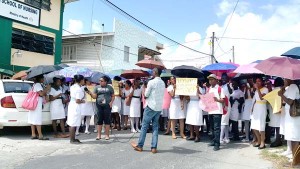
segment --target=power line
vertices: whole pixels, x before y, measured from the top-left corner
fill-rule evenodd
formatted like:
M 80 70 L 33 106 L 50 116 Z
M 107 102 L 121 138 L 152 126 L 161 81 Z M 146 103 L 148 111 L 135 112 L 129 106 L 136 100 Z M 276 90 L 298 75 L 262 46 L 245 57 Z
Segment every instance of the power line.
M 197 50 L 189 47 L 178 42 L 155 30 L 142 22 L 136 18 L 126 12 L 108 0 L 99 0 L 103 2 L 110 7 L 123 15 L 128 18 L 128 17 L 132 20 L 136 22 L 145 28 L 146 28 L 154 32 L 164 38 L 176 44 L 181 46 L 198 53 L 206 55 L 211 56 L 211 54 L 208 54 Z
M 269 39 L 264 39 L 254 38 L 250 38 L 234 37 L 221 37 L 218 39 L 230 39 L 245 40 L 260 41 L 266 41 L 277 42 L 292 43 L 300 43 L 300 41 L 283 40 Z
M 221 55 L 215 58 L 219 58 L 227 54 L 233 50 L 231 49 L 229 50 L 226 52 L 225 52 Z

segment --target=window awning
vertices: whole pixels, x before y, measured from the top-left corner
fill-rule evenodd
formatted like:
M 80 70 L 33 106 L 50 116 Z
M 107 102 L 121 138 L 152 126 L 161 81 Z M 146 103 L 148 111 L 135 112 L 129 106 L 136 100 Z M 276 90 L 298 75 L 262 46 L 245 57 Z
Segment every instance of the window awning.
M 144 47 L 139 47 L 139 53 L 143 55 L 155 56 L 156 55 L 161 55 L 161 53 L 157 51 Z

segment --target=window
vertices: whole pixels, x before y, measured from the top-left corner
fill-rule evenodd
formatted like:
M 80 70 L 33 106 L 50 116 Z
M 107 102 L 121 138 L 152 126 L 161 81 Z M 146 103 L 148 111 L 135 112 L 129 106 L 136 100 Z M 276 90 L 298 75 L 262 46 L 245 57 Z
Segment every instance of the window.
M 62 57 L 62 61 L 75 61 L 77 60 L 76 51 L 76 46 L 74 45 L 66 45 L 68 46 L 63 46 Z
M 25 0 L 25 4 L 26 3 L 35 7 L 40 8 L 38 9 L 43 9 L 49 11 L 51 10 L 51 4 L 50 0 Z
M 12 36 L 12 48 L 39 53 L 50 55 L 53 55 L 54 53 L 54 38 L 38 34 L 22 30 L 14 28 L 13 27 Z
M 130 48 L 128 46 L 124 46 L 124 60 L 125 62 L 129 62 L 129 52 Z
M 32 87 L 32 83 L 18 82 L 5 82 L 3 83 L 4 87 L 4 92 L 7 93 L 28 93 L 28 92 L 31 88 Z

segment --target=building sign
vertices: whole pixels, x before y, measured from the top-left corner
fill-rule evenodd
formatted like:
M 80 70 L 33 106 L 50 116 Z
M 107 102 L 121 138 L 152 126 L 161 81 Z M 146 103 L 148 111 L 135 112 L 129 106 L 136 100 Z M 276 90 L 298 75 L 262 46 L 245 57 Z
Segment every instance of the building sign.
M 31 25 L 36 26 L 40 26 L 40 9 L 30 6 L 15 0 L 0 0 L 0 16 L 14 20 L 25 23 Z

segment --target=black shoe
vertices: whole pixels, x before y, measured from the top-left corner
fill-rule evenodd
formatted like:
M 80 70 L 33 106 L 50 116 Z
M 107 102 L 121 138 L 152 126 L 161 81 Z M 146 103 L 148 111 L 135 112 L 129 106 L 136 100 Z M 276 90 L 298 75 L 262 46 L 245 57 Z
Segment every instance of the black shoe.
M 278 147 L 282 146 L 282 142 L 274 142 L 270 144 L 270 147 Z
M 191 141 L 195 140 L 195 137 L 191 138 L 192 137 L 189 137 L 185 140 Z
M 265 149 L 266 148 L 265 144 L 263 147 L 258 147 L 259 150 Z
M 218 146 L 214 146 L 213 150 L 216 151 L 220 150 L 220 147 Z
M 253 145 L 253 147 L 260 147 L 260 144 L 256 144 L 258 145 Z
M 212 142 L 207 146 L 215 146 L 215 144 L 216 143 Z

